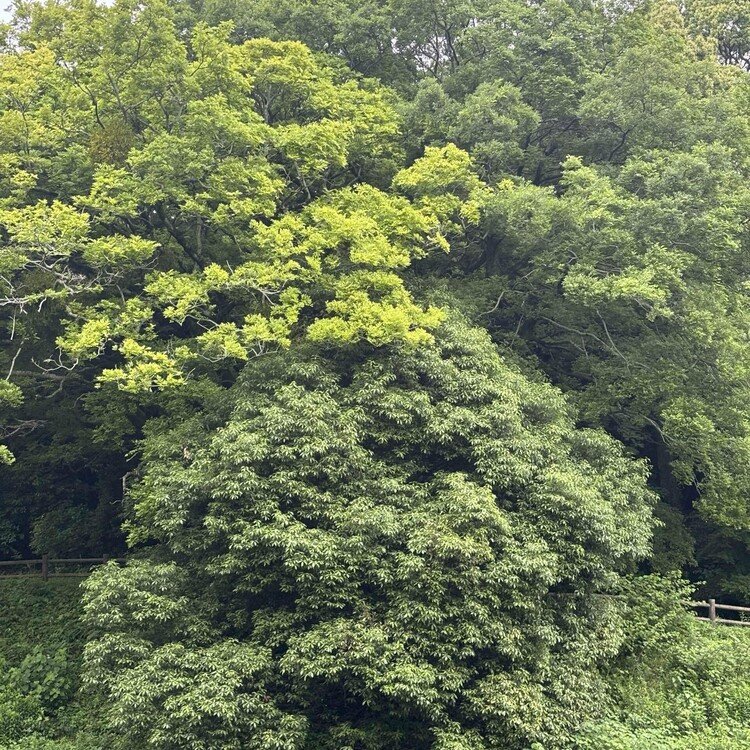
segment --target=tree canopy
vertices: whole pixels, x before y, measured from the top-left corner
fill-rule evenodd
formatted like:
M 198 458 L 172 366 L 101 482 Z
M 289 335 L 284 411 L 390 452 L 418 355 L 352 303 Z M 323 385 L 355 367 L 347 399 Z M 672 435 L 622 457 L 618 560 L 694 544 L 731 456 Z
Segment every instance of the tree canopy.
M 684 576 L 705 595 L 750 605 L 750 10 L 742 0 L 181 0 L 17 0 L 0 40 L 0 558 L 107 554 L 128 564 L 109 563 L 86 580 L 76 677 L 67 678 L 67 651 L 33 651 L 12 666 L 0 703 L 0 740 L 16 750 L 189 749 L 326 750 L 633 750 L 692 749 L 705 740 L 743 748 L 747 725 L 717 727 L 730 698 L 687 699 L 690 729 L 663 705 L 664 686 L 646 661 L 668 664 L 685 686 L 702 673 L 694 643 L 657 653 L 671 637 L 702 641 L 680 613 Z M 45 704 L 35 673 L 47 669 L 61 697 Z M 640 712 L 631 705 L 641 680 L 650 704 Z M 734 686 L 736 712 L 750 711 L 742 688 Z
M 219 405 L 188 415 L 181 410 L 154 423 L 144 445 L 146 472 L 135 498 L 131 538 L 156 544 L 146 560 L 102 571 L 87 582 L 86 618 L 97 634 L 87 647 L 88 679 L 106 695 L 111 725 L 131 744 L 167 748 L 302 748 L 491 747 L 526 748 L 531 740 L 559 742 L 581 719 L 597 691 L 596 669 L 618 646 L 620 612 L 595 598 L 617 586 L 617 573 L 646 553 L 651 523 L 643 466 L 626 459 L 617 443 L 600 432 L 575 429 L 562 396 L 545 383 L 533 383 L 501 358 L 486 334 L 453 319 L 442 326 L 435 345 L 374 360 L 367 356 L 334 364 L 316 355 L 274 355 L 250 363 Z M 186 694 L 177 687 L 182 680 L 195 684 Z

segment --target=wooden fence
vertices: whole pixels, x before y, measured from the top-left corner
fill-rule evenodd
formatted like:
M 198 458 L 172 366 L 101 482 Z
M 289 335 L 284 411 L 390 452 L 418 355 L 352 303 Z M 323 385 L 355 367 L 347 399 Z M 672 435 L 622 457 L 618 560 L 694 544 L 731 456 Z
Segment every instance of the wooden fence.
M 121 563 L 125 562 L 125 558 L 113 558 L 108 555 L 86 558 L 53 558 L 45 554 L 41 558 L 21 560 L 0 561 L 0 579 L 7 577 L 21 578 L 40 577 L 44 580 L 55 577 L 88 577 L 93 566 L 104 564 L 111 560 Z M 707 616 L 701 616 L 696 610 L 696 619 L 714 624 L 750 626 L 750 607 L 720 604 L 711 598 L 705 601 L 682 601 L 683 605 L 697 610 L 708 609 Z M 87 567 L 86 571 L 74 572 L 59 570 L 58 568 L 78 568 Z M 25 572 L 15 573 L 4 571 L 14 569 L 25 568 Z M 722 612 L 732 613 L 736 617 L 721 617 Z
M 705 601 L 686 601 L 682 603 L 697 610 L 704 609 L 708 609 L 708 616 L 701 616 L 696 611 L 696 619 L 714 624 L 750 626 L 750 607 L 746 607 L 731 605 L 719 604 L 712 598 Z M 727 618 L 721 616 L 723 612 L 735 613 L 737 617 Z
M 114 560 L 118 562 L 124 562 L 124 558 L 112 558 L 106 554 L 100 557 L 82 558 L 53 558 L 45 554 L 41 558 L 35 559 L 0 561 L 0 578 L 7 577 L 40 577 L 45 581 L 53 577 L 87 577 L 90 572 L 90 568 L 96 565 L 104 564 L 110 560 Z M 85 572 L 81 570 L 70 572 L 70 568 L 80 568 L 83 567 L 89 568 Z M 23 569 L 21 573 L 7 572 L 15 568 Z

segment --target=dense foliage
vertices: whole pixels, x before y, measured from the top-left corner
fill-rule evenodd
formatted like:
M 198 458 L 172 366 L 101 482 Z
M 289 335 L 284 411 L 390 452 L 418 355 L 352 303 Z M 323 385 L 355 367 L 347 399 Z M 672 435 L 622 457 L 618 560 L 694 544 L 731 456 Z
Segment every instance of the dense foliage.
M 597 691 L 596 666 L 618 646 L 618 619 L 594 594 L 618 584 L 613 574 L 631 556 L 644 553 L 650 525 L 642 469 L 624 459 L 617 444 L 600 433 L 574 430 L 561 398 L 545 384 L 532 384 L 501 360 L 487 335 L 451 322 L 443 325 L 434 348 L 331 367 L 318 360 L 269 357 L 248 368 L 227 395 L 227 418 L 219 407 L 151 425 L 145 454 L 149 469 L 137 493 L 132 534 L 164 545 L 158 559 L 103 571 L 87 583 L 87 619 L 96 634 L 86 650 L 87 679 L 110 695 L 110 723 L 137 743 L 162 748 L 394 747 L 526 747 L 530 740 L 559 738 L 570 732 Z M 175 685 L 186 679 L 195 685 L 186 695 L 174 695 Z
M 750 605 L 750 8 L 745 0 L 344 0 L 17 0 L 0 42 L 0 556 L 126 554 L 128 565 L 108 564 L 87 579 L 80 608 L 75 593 L 47 603 L 72 625 L 40 642 L 1 647 L 0 746 L 16 749 L 320 750 L 638 750 L 747 747 L 750 730 L 746 637 L 707 630 L 678 605 L 694 590 Z M 52 589 L 1 582 L 10 612 L 33 614 Z

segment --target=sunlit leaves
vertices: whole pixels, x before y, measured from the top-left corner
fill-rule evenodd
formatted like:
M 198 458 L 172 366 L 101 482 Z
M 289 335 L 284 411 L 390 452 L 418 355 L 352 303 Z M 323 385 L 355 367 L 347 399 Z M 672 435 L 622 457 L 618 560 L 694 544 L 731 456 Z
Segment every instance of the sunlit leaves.
M 0 217 L 11 242 L 1 251 L 7 301 L 28 314 L 31 305 L 53 300 L 66 332 L 55 341 L 68 369 L 114 356 L 101 379 L 131 391 L 180 384 L 198 363 L 205 372 L 210 363 L 241 359 L 306 338 L 344 345 L 364 340 L 379 346 L 401 339 L 412 344 L 428 341 L 441 315 L 414 302 L 398 273 L 434 248 L 447 249 L 443 224 L 452 214 L 472 211 L 464 191 L 439 210 L 422 201 L 417 205 L 366 184 L 368 177 L 385 189 L 399 160 L 398 123 L 391 96 L 371 82 L 342 81 L 301 43 L 254 40 L 238 45 L 228 41 L 229 25 L 211 29 L 199 23 L 187 40 L 178 35 L 166 6 L 158 0 L 141 8 L 122 2 L 109 9 L 69 8 L 60 14 L 61 32 L 35 53 L 22 51 L 3 60 L 14 81 L 31 65 L 54 67 L 56 74 L 10 106 L 40 117 L 86 121 L 86 128 L 64 131 L 71 179 L 57 199 L 28 192 L 38 184 L 49 183 L 47 152 L 62 145 L 29 142 L 25 147 L 42 174 L 34 174 L 11 152 L 5 158 L 5 209 Z M 29 33 L 47 35 L 36 9 Z M 88 180 L 88 190 L 76 190 L 81 180 Z M 462 168 L 470 178 L 465 154 Z

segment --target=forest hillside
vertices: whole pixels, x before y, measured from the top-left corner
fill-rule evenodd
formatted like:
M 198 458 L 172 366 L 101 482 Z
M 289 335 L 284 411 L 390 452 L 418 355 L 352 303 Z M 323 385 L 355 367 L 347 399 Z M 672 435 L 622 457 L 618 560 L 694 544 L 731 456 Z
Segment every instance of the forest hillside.
M 45 558 L 44 569 L 0 565 L 0 750 L 743 750 L 750 746 L 750 633 L 742 625 L 706 624 L 683 602 L 692 599 L 750 606 L 750 1 L 741 0 L 118 0 L 16 0 L 0 37 L 0 563 Z M 71 568 L 48 560 L 94 557 L 104 564 Z

